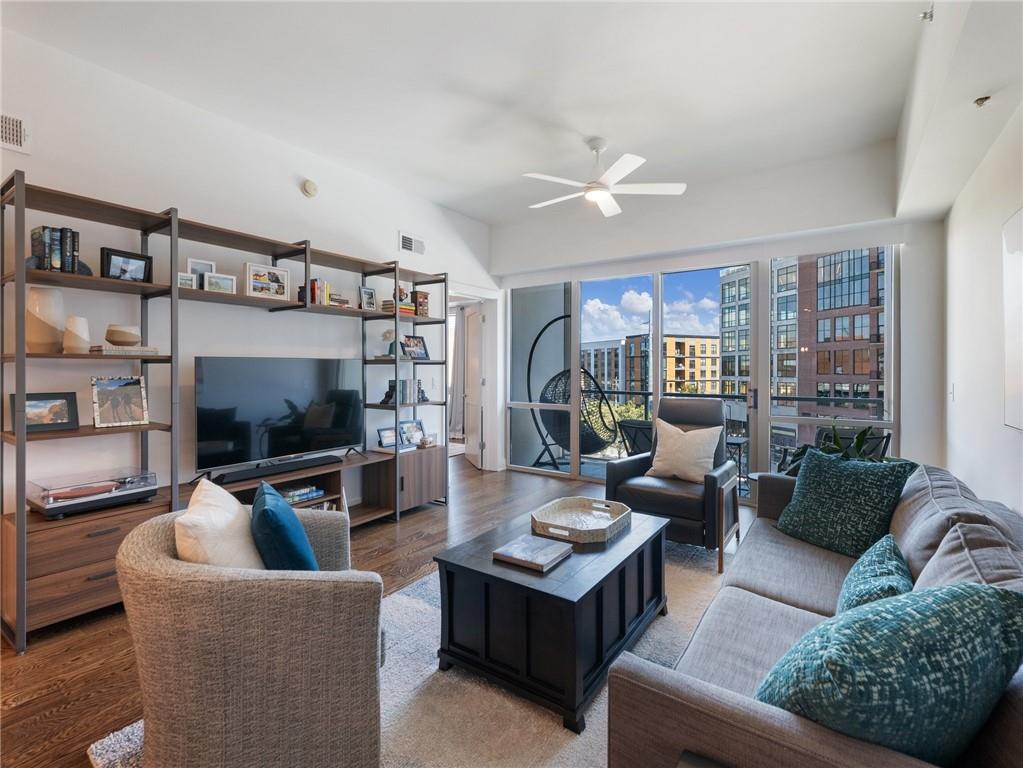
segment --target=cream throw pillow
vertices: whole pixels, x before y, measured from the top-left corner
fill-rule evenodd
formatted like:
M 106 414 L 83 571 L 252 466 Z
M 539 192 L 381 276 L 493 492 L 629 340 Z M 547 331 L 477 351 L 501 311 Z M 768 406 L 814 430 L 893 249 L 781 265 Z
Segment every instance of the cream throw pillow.
M 241 504 L 231 493 L 203 478 L 192 495 L 187 511 L 175 519 L 175 540 L 179 559 L 193 563 L 235 568 L 266 569 L 255 544 L 251 531 L 251 507 Z
M 657 442 L 651 469 L 646 472 L 646 476 L 659 477 L 674 477 L 686 481 L 702 483 L 705 475 L 713 469 L 714 456 L 722 430 L 721 426 L 691 430 L 687 432 L 678 427 L 658 418 L 656 422 Z

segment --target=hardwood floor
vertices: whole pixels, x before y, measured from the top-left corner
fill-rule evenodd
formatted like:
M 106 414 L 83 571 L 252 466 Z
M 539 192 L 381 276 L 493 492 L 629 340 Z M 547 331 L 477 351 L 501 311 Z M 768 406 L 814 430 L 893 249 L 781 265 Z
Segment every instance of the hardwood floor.
M 93 741 L 142 717 L 131 641 L 122 608 L 116 606 L 30 635 L 28 653 L 18 658 L 5 643 L 0 661 L 0 763 L 5 768 L 86 768 L 89 764 L 84 751 Z M 515 472 L 482 472 L 474 469 L 462 456 L 450 458 L 451 497 L 449 506 L 428 506 L 405 515 L 399 524 L 382 520 L 352 531 L 353 567 L 379 572 L 383 577 L 385 593 L 393 592 L 434 570 L 432 556 L 447 547 L 468 540 L 508 518 L 530 510 L 551 499 L 567 495 L 603 496 L 603 486 Z

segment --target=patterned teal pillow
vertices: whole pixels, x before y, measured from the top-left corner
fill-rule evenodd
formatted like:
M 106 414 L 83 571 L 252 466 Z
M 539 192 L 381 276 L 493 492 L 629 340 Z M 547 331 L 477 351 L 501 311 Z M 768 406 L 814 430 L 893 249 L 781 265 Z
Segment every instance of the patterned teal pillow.
M 869 603 L 826 620 L 808 632 L 778 661 L 754 694 L 758 700 L 785 709 L 850 736 L 881 745 L 939 765 L 951 765 L 987 719 L 1023 660 L 1023 594 L 982 584 L 962 583 L 905 594 Z
M 777 528 L 790 536 L 851 557 L 858 557 L 888 532 L 891 519 L 905 483 L 918 465 L 908 461 L 890 462 L 873 462 L 840 459 L 811 449 L 802 460 L 791 500 L 779 516 Z
M 845 578 L 837 603 L 836 614 L 873 601 L 906 593 L 912 590 L 914 586 L 910 570 L 892 535 L 888 533 L 867 550 L 855 563 Z

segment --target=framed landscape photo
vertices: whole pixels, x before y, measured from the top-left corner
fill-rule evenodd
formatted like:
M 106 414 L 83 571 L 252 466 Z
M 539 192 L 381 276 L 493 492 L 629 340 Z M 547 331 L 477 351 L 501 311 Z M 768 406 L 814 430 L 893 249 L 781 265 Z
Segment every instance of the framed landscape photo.
M 204 290 L 211 292 L 231 294 L 236 294 L 236 277 L 217 273 L 207 273 L 204 278 Z
M 404 420 L 399 423 L 399 430 L 403 444 L 418 446 L 425 435 L 423 423 L 420 419 L 412 419 L 410 420 Z
M 199 259 L 189 258 L 187 261 L 187 268 L 189 273 L 196 276 L 196 283 L 194 287 L 201 289 L 204 288 L 204 276 L 209 273 L 216 273 L 216 267 L 215 262 Z
M 396 446 L 398 433 L 396 431 L 393 427 L 388 427 L 386 428 L 378 428 L 378 443 L 379 447 L 388 448 L 388 447 L 392 448 Z
M 359 291 L 360 301 L 360 309 L 375 311 L 378 309 L 376 293 L 375 289 L 366 287 L 360 287 Z
M 134 282 L 152 282 L 152 257 L 106 247 L 102 247 L 101 252 L 101 277 Z
M 414 360 L 426 360 L 430 359 L 425 340 L 423 336 L 409 335 L 405 335 L 401 342 L 401 347 L 403 356 Z
M 149 417 L 144 376 L 116 376 L 114 377 L 92 377 L 92 386 L 94 421 L 96 428 L 139 425 L 149 424 Z
M 195 289 L 197 286 L 197 275 L 190 273 L 177 273 L 177 283 L 179 288 L 188 288 Z
M 76 392 L 61 392 L 59 393 L 27 393 L 25 406 L 26 414 L 26 431 L 30 433 L 78 429 L 79 423 Z M 12 414 L 15 406 L 15 395 L 9 394 Z
M 252 263 L 246 263 L 246 296 L 257 297 L 286 301 L 290 299 L 290 274 L 286 269 Z

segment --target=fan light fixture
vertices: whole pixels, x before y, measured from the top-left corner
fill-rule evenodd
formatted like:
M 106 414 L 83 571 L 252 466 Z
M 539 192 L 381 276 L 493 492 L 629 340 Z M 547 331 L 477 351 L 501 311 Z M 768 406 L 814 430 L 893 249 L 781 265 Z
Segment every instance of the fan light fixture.
M 585 199 L 591 202 L 598 202 L 602 200 L 606 200 L 610 198 L 611 194 L 607 189 L 601 188 L 590 188 L 584 195 Z

